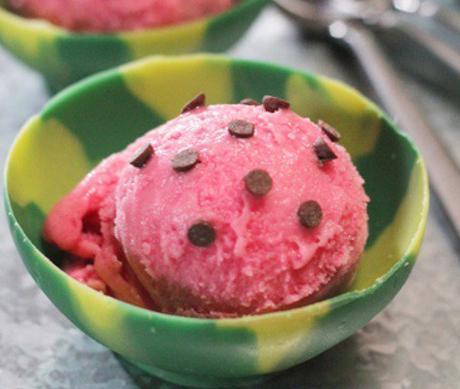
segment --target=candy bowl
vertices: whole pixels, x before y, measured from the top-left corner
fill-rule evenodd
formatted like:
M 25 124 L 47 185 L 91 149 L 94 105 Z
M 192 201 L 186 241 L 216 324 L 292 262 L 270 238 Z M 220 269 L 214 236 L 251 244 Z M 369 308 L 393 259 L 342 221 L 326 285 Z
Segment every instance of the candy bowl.
M 25 18 L 10 11 L 6 6 L 6 0 L 0 0 L 0 44 L 29 66 L 43 74 L 51 92 L 55 92 L 72 83 L 94 73 L 137 59 L 152 55 L 174 55 L 197 52 L 223 52 L 235 43 L 245 32 L 269 0 L 241 0 L 226 12 L 194 21 L 170 26 L 109 34 L 81 33 L 70 31 L 43 20 Z
M 231 386 L 260 380 L 312 358 L 340 342 L 362 327 L 391 301 L 409 276 L 420 247 L 426 223 L 429 200 L 428 180 L 423 160 L 415 147 L 377 107 L 348 86 L 327 78 L 271 65 L 210 55 L 149 58 L 96 75 L 73 86 L 54 97 L 39 115 L 32 118 L 20 132 L 10 152 L 5 173 L 5 203 L 12 235 L 26 267 L 38 285 L 63 314 L 85 333 L 130 363 L 149 373 L 169 381 L 188 386 Z M 334 297 L 302 307 L 279 312 L 237 318 L 205 319 L 176 316 L 135 307 L 99 293 L 67 276 L 59 267 L 59 260 L 49 252 L 42 238 L 43 222 L 51 207 L 103 158 L 121 149 L 148 130 L 176 116 L 182 105 L 200 92 L 205 92 L 209 104 L 237 102 L 246 97 L 259 100 L 266 94 L 279 96 L 290 101 L 293 110 L 314 120 L 323 119 L 342 132 L 342 140 L 365 182 L 365 189 L 371 200 L 369 207 L 369 239 L 355 278 L 349 289 Z

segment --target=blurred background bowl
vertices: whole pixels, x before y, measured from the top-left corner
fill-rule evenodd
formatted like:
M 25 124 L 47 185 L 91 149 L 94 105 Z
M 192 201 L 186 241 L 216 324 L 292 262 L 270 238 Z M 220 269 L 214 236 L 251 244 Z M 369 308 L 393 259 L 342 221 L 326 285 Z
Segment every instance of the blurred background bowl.
M 429 200 L 428 181 L 424 163 L 415 147 L 376 106 L 352 89 L 337 81 L 276 66 L 209 55 L 149 58 L 92 77 L 62 92 L 50 101 L 41 113 L 30 120 L 20 132 L 10 152 L 5 174 L 5 203 L 11 231 L 17 247 L 30 274 L 55 305 L 82 331 L 143 370 L 167 380 L 186 385 L 229 385 L 261 379 L 265 375 L 286 369 L 309 359 L 342 341 L 363 326 L 389 303 L 405 282 L 415 262 L 425 229 Z M 369 239 L 353 285 L 347 293 L 304 307 L 282 312 L 232 319 L 207 320 L 168 315 L 137 308 L 96 292 L 66 275 L 41 241 L 43 220 L 51 207 L 103 158 L 121 149 L 148 130 L 177 115 L 183 103 L 201 91 L 205 92 L 209 103 L 234 103 L 245 97 L 260 99 L 267 93 L 289 99 L 295 112 L 315 120 L 321 118 L 335 126 L 342 134 L 342 142 L 351 154 L 358 169 L 366 181 L 366 190 L 371 199 L 369 207 Z
M 220 14 L 190 22 L 164 27 L 112 34 L 76 33 L 42 20 L 25 18 L 12 12 L 6 8 L 6 0 L 0 0 L 0 43 L 22 61 L 44 75 L 50 91 L 55 92 L 72 83 L 92 74 L 143 57 L 156 54 L 174 55 L 204 51 L 209 52 L 223 52 L 233 45 L 245 32 L 269 0 L 241 0 L 230 9 Z

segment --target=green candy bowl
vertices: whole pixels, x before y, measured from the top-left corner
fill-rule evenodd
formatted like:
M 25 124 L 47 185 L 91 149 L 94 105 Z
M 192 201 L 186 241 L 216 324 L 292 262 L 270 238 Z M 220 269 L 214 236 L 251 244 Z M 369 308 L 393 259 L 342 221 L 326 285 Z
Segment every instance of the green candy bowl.
M 112 34 L 89 34 L 72 32 L 42 20 L 24 18 L 8 10 L 6 6 L 7 0 L 0 0 L 0 43 L 13 54 L 34 69 L 42 73 L 46 80 L 50 91 L 55 92 L 89 75 L 137 59 L 156 54 L 174 55 L 197 52 L 224 52 L 242 36 L 269 0 L 240 0 L 232 9 L 218 15 L 187 23 L 178 24 L 173 26 Z
M 12 235 L 26 267 L 38 285 L 63 314 L 85 333 L 140 369 L 166 380 L 189 386 L 230 386 L 259 380 L 312 358 L 343 340 L 362 327 L 389 303 L 405 282 L 414 264 L 424 233 L 429 203 L 428 179 L 423 161 L 415 147 L 376 106 L 349 87 L 327 78 L 270 65 L 210 55 L 195 55 L 179 57 L 148 58 L 92 77 L 73 86 L 54 97 L 39 115 L 32 118 L 21 131 L 12 147 L 6 166 L 5 185 L 6 208 Z M 351 153 L 355 163 L 366 182 L 366 191 L 372 200 L 369 206 L 370 236 L 354 282 L 348 291 L 335 297 L 308 306 L 281 312 L 230 319 L 197 319 L 164 314 L 135 307 L 99 293 L 71 279 L 48 256 L 40 235 L 44 219 L 51 207 L 103 158 L 120 149 L 148 130 L 176 116 L 184 102 L 203 90 L 209 103 L 232 103 L 247 97 L 261 99 L 266 93 L 289 99 L 294 110 L 315 120 L 321 118 L 335 126 L 343 135 L 343 143 Z

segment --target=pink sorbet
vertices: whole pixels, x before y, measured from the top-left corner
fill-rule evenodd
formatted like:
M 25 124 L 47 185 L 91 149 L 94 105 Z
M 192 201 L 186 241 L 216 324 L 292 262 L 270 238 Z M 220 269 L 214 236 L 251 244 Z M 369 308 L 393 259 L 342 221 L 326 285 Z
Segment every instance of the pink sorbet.
M 83 283 L 87 278 L 101 291 L 137 305 L 173 314 L 203 317 L 231 317 L 276 311 L 304 305 L 343 291 L 353 277 L 367 238 L 367 197 L 363 188 L 363 182 L 345 149 L 321 126 L 299 116 L 286 107 L 272 111 L 269 106 L 236 104 L 195 108 L 140 138 L 125 150 L 106 159 L 69 194 L 54 207 L 45 224 L 45 238 L 79 259 L 82 270 L 68 272 Z
M 27 17 L 44 19 L 70 30 L 93 32 L 112 32 L 133 30 L 164 26 L 181 23 L 222 12 L 230 8 L 237 0 L 9 0 L 10 8 Z

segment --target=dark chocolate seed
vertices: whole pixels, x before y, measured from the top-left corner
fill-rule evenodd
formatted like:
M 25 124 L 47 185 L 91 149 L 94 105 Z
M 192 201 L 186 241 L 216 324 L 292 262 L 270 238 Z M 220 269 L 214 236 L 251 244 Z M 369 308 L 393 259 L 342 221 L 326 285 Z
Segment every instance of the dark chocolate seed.
M 255 169 L 250 172 L 244 177 L 245 187 L 252 195 L 260 197 L 265 195 L 272 189 L 273 183 L 272 179 L 269 174 L 265 170 L 259 169 Z
M 199 161 L 199 153 L 191 149 L 187 149 L 182 151 L 175 156 L 172 160 L 172 166 L 175 171 L 180 172 L 185 172 L 192 169 Z
M 201 93 L 195 97 L 183 107 L 181 112 L 182 114 L 193 110 L 199 107 L 205 106 L 205 102 L 206 98 L 204 93 Z
M 154 150 L 151 144 L 147 144 L 136 153 L 130 161 L 129 163 L 135 167 L 137 168 L 141 168 L 145 166 L 151 158 L 154 152 Z
M 335 154 L 326 142 L 320 137 L 318 137 L 314 144 L 314 150 L 320 163 L 323 164 L 328 162 L 337 158 L 336 154 Z
M 229 133 L 234 136 L 240 138 L 248 138 L 253 136 L 255 127 L 252 123 L 242 120 L 235 120 L 229 123 L 228 129 Z
M 254 106 L 256 106 L 260 104 L 255 100 L 251 98 L 246 98 L 242 100 L 241 99 L 240 104 Z
M 207 247 L 215 241 L 216 237 L 216 233 L 214 229 L 211 224 L 205 221 L 199 221 L 194 224 L 188 229 L 187 237 L 192 244 L 199 247 Z
M 322 210 L 319 204 L 315 201 L 312 200 L 302 203 L 298 209 L 297 214 L 299 220 L 302 225 L 307 228 L 312 228 L 317 227 L 320 223 L 323 215 Z
M 341 136 L 339 132 L 337 130 L 327 123 L 319 119 L 318 124 L 319 126 L 324 133 L 333 142 L 337 142 L 340 140 Z
M 263 101 L 263 103 L 265 110 L 272 113 L 280 109 L 286 109 L 290 107 L 290 103 L 287 101 L 277 97 L 271 96 L 264 96 Z

